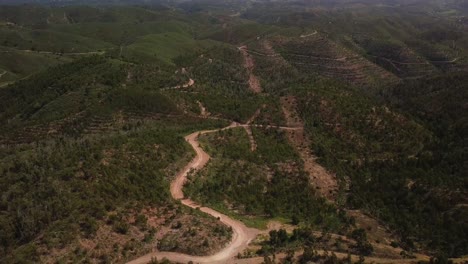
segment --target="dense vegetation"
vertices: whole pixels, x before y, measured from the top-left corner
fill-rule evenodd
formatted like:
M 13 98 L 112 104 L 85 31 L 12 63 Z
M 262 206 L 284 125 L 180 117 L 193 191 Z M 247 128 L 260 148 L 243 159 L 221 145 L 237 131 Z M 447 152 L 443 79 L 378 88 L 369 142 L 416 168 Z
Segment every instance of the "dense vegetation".
M 315 153 L 321 157 L 320 162 L 337 173 L 342 177 L 350 179 L 348 202 L 351 207 L 364 208 L 384 221 L 400 232 L 403 243 L 410 249 L 422 244 L 451 255 L 459 255 L 466 251 L 466 222 L 462 220 L 467 213 L 457 205 L 466 201 L 466 169 L 463 164 L 463 145 L 455 145 L 454 139 L 459 144 L 464 141 L 459 129 L 451 130 L 447 127 L 442 131 L 436 127 L 444 124 L 443 119 L 455 127 L 465 117 L 461 107 L 451 100 L 450 107 L 454 107 L 454 111 L 440 108 L 439 114 L 453 114 L 453 123 L 444 118 L 429 125 L 420 121 L 411 121 L 410 117 L 398 112 L 393 112 L 385 106 L 379 106 L 371 101 L 355 95 L 356 91 L 351 91 L 346 87 L 336 83 L 318 82 L 310 89 L 306 90 L 299 107 L 306 122 L 306 127 L 314 141 L 312 147 Z M 428 90 L 416 92 L 418 85 L 410 83 L 414 88 L 409 93 L 408 86 L 397 88 L 394 93 L 399 103 L 403 104 L 408 100 L 425 100 L 424 105 L 430 104 L 424 96 L 429 96 Z M 418 115 L 425 116 L 430 123 L 428 116 L 416 104 L 410 103 L 408 107 L 416 107 Z M 432 83 L 434 89 L 443 89 L 442 83 Z M 457 78 L 453 77 L 451 84 L 456 89 Z M 422 83 L 419 89 L 432 89 Z M 421 94 L 419 98 L 405 93 Z M 431 111 L 438 109 L 431 105 Z M 403 92 L 405 96 L 399 97 Z
M 454 74 L 444 75 L 405 83 L 393 89 L 386 95 L 387 99 L 397 108 L 410 114 L 422 122 L 433 131 L 438 138 L 439 142 L 432 148 L 435 162 L 439 162 L 435 166 L 442 169 L 446 172 L 450 172 L 452 182 L 445 182 L 453 186 L 461 185 L 467 187 L 467 180 L 464 174 L 468 169 L 466 162 L 468 154 L 466 148 L 467 147 L 466 136 L 468 132 L 467 124 L 468 118 L 466 111 L 467 85 L 467 78 L 465 73 L 456 73 Z
M 344 214 L 320 198 L 316 197 L 314 188 L 308 184 L 309 178 L 300 168 L 298 156 L 288 144 L 283 133 L 274 129 L 254 129 L 254 134 L 258 147 L 254 153 L 250 149 L 250 144 L 244 130 L 240 128 L 221 132 L 211 135 L 207 135 L 202 138 L 203 145 L 213 158 L 212 162 L 204 169 L 191 177 L 192 182 L 188 186 L 186 194 L 206 204 L 238 211 L 243 215 L 272 218 L 277 217 L 302 221 L 312 225 L 335 231 L 343 230 L 350 224 Z
M 180 116 L 174 102 L 158 92 L 158 87 L 146 87 L 135 79 L 129 80 L 126 73 L 130 71 L 136 76 L 145 71 L 121 61 L 98 56 L 93 56 L 53 68 L 4 88 L 0 91 L 1 109 L 1 119 L 4 124 L 1 131 L 3 145 L 0 150 L 1 166 L 0 170 L 1 194 L 0 240 L 2 258 L 7 255 L 9 263 L 27 259 L 40 262 L 39 256 L 45 246 L 48 250 L 67 247 L 79 238 L 93 238 L 103 222 L 115 223 L 116 232 L 125 233 L 128 228 L 126 222 L 109 220 L 108 213 L 130 206 L 152 206 L 161 207 L 172 204 L 168 190 L 170 177 L 191 154 L 181 135 L 194 130 L 221 125 L 219 121 L 194 119 Z M 165 74 L 153 76 L 153 80 L 164 78 Z M 166 114 L 173 114 L 172 119 L 165 118 Z
M 58 4 L 0 6 L 0 221 L 0 262 L 48 262 L 51 252 L 66 252 L 62 261 L 88 261 L 89 254 L 75 244 L 83 240 L 99 241 L 104 231 L 129 238 L 123 245 L 109 245 L 107 255 L 101 252 L 92 258 L 105 262 L 122 262 L 132 254 L 139 254 L 149 244 L 160 249 L 196 254 L 214 253 L 230 236 L 230 230 L 197 211 L 184 211 L 169 196 L 169 178 L 194 155 L 182 137 L 193 131 L 222 127 L 233 121 L 244 123 L 257 113 L 254 124 L 287 126 L 280 99 L 285 96 L 297 98 L 297 124 L 303 125 L 312 145 L 306 147 L 328 171 L 337 175 L 341 192 L 333 205 L 315 191 L 299 154 L 282 129 L 251 127 L 257 150 L 252 151 L 250 139 L 242 127 L 202 136 L 199 141 L 212 158 L 206 167 L 190 176 L 186 194 L 199 202 L 239 218 L 252 226 L 265 227 L 266 221 L 273 219 L 298 225 L 290 235 L 283 230 L 271 232 L 258 253 L 269 263 L 272 253 L 284 252 L 289 262 L 349 263 L 349 259 L 340 260 L 334 255 L 321 256 L 315 252 L 318 238 L 311 233 L 318 230 L 347 235 L 356 245 L 340 250 L 363 255 L 373 254 L 371 241 L 346 213 L 347 209 L 360 209 L 376 218 L 395 234 L 394 244 L 409 252 L 440 254 L 441 258 L 468 255 L 468 164 L 467 67 L 468 57 L 467 4 L 457 0 L 433 1 L 346 1 L 137 1 L 139 5 L 99 6 L 99 1 L 74 0 Z M 253 71 L 263 88 L 261 93 L 252 92 L 249 85 L 249 74 L 241 45 L 253 60 Z M 146 224 L 158 222 L 171 231 L 155 243 L 156 229 Z M 294 258 L 294 250 L 304 249 L 303 257 Z M 130 1 L 109 1 L 122 4 Z
M 95 232 L 97 227 L 96 221 L 103 219 L 107 212 L 134 200 L 161 204 L 169 199 L 167 182 L 163 171 L 168 165 L 184 155 L 185 149 L 182 141 L 176 137 L 170 138 L 171 132 L 148 129 L 131 133 L 127 135 L 93 139 L 67 140 L 48 143 L 39 143 L 37 147 L 20 149 L 12 148 L 2 149 L 2 222 L 2 248 L 3 254 L 21 244 L 30 242 L 41 232 L 46 231 L 46 244 L 53 243 L 49 246 L 60 244 L 65 245 L 75 238 L 77 232 L 82 232 L 89 236 Z M 168 156 L 169 159 L 157 162 L 149 162 L 155 155 Z M 154 144 L 160 145 L 156 154 L 154 150 Z M 67 235 L 53 235 L 61 232 L 69 233 Z M 20 250 L 31 250 L 24 247 Z

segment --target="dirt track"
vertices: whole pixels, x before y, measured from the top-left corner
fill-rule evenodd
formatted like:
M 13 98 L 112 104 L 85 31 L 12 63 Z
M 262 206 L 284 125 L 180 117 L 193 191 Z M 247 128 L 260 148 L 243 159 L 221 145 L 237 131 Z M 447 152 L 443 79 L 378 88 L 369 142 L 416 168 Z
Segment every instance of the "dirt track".
M 244 59 L 244 66 L 246 69 L 248 73 L 249 77 L 249 81 L 248 81 L 250 89 L 255 93 L 260 93 L 262 92 L 262 88 L 259 80 L 255 75 L 253 72 L 255 65 L 253 58 L 249 55 L 247 46 L 242 46 L 238 48 L 242 55 Z
M 300 35 L 300 38 L 305 38 L 316 35 L 318 33 L 316 30 L 312 33 L 308 34 L 304 34 Z
M 177 263 L 187 263 L 192 260 L 195 263 L 262 263 L 264 258 L 258 257 L 243 259 L 237 259 L 236 255 L 243 252 L 248 246 L 251 241 L 260 233 L 266 233 L 259 230 L 247 227 L 244 223 L 233 219 L 228 216 L 207 207 L 202 206 L 189 199 L 184 199 L 184 195 L 182 190 L 185 183 L 190 172 L 202 169 L 209 162 L 210 156 L 199 146 L 198 137 L 203 134 L 213 133 L 224 130 L 240 127 L 254 127 L 275 128 L 290 131 L 295 131 L 302 130 L 302 127 L 282 127 L 241 124 L 234 122 L 232 124 L 222 129 L 199 131 L 193 133 L 185 137 L 186 141 L 192 146 L 196 153 L 195 158 L 180 171 L 171 183 L 170 190 L 172 197 L 177 200 L 180 200 L 183 205 L 193 208 L 197 208 L 202 211 L 218 219 L 226 225 L 232 228 L 232 240 L 224 249 L 214 255 L 206 256 L 193 256 L 185 254 L 173 252 L 152 252 L 129 262 L 129 264 L 145 264 L 151 262 L 152 259 L 156 258 L 160 260 L 164 258 Z M 429 257 L 420 254 L 416 254 L 416 259 L 393 259 L 370 257 L 366 258 L 366 262 L 385 263 L 415 263 L 419 260 L 423 260 L 427 261 Z M 334 252 L 338 257 L 343 258 L 348 254 L 342 253 Z M 454 259 L 455 263 L 464 263 L 465 259 Z M 352 255 L 353 261 L 358 259 L 357 255 Z M 318 253 L 325 253 L 325 251 L 319 250 Z M 281 253 L 277 256 L 281 259 Z M 301 252 L 296 252 L 297 256 Z
M 331 202 L 335 201 L 335 197 L 338 187 L 336 176 L 329 172 L 316 161 L 315 155 L 311 152 L 309 147 L 311 143 L 309 139 L 303 130 L 297 130 L 295 131 L 288 131 L 286 134 L 291 145 L 296 149 L 304 163 L 304 170 L 309 174 L 311 182 L 316 187 L 318 192 L 324 197 Z M 297 102 L 295 97 L 282 97 L 280 101 L 285 119 L 288 126 L 293 127 L 305 127 L 299 115 L 296 110 L 296 106 Z
M 210 157 L 200 146 L 198 140 L 199 135 L 217 132 L 221 130 L 225 130 L 238 127 L 250 128 L 250 126 L 261 127 L 269 127 L 288 130 L 296 130 L 298 128 L 240 124 L 233 121 L 232 124 L 222 129 L 199 131 L 192 133 L 184 138 L 192 147 L 196 153 L 196 157 L 179 172 L 171 183 L 170 190 L 172 197 L 177 200 L 180 200 L 183 205 L 193 208 L 198 208 L 202 211 L 218 219 L 226 225 L 231 227 L 233 232 L 231 241 L 222 251 L 210 256 L 193 256 L 185 254 L 173 252 L 153 252 L 128 262 L 130 264 L 146 264 L 153 258 L 161 259 L 166 258 L 172 261 L 186 263 L 190 261 L 197 263 L 236 263 L 239 261 L 235 257 L 238 253 L 242 253 L 247 247 L 250 242 L 260 233 L 260 230 L 249 228 L 244 224 L 210 208 L 204 207 L 189 199 L 184 199 L 183 187 L 190 172 L 202 169 L 209 161 Z
M 181 200 L 182 204 L 192 208 L 198 208 L 202 211 L 218 219 L 226 225 L 231 227 L 233 232 L 231 241 L 222 251 L 210 256 L 194 256 L 172 252 L 157 252 L 151 253 L 129 262 L 131 264 L 148 263 L 153 258 L 161 259 L 166 258 L 172 261 L 186 263 L 190 261 L 197 263 L 229 263 L 235 261 L 234 257 L 239 253 L 241 253 L 258 234 L 259 230 L 246 227 L 242 222 L 233 219 L 208 207 L 203 207 L 189 199 L 184 199 L 184 195 L 182 189 L 187 179 L 187 174 L 194 170 L 198 170 L 204 167 L 211 158 L 199 145 L 198 136 L 202 134 L 213 133 L 219 130 L 207 130 L 193 133 L 185 137 L 186 140 L 196 152 L 196 157 L 181 171 L 177 174 L 170 187 L 171 194 L 175 200 Z M 241 126 L 237 123 L 232 123 L 231 125 L 220 130 L 222 130 L 230 129 Z
M 195 83 L 195 81 L 194 80 L 190 78 L 187 82 L 187 83 L 184 84 L 171 87 L 162 88 L 159 90 L 167 90 L 176 89 L 187 88 L 192 87 Z

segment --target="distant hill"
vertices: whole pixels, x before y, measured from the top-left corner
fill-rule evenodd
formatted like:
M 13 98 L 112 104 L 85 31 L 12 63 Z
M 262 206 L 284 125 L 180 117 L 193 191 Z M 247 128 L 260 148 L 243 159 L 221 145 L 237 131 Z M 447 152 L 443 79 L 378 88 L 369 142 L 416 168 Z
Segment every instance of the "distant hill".
M 202 211 L 209 207 L 243 222 L 253 234 L 261 233 L 239 257 L 265 260 L 285 252 L 288 262 L 351 263 L 343 257 L 379 262 L 441 262 L 468 254 L 468 191 L 467 170 L 468 35 L 464 1 L 389 1 L 356 0 L 318 1 L 223 1 L 219 0 L 167 1 L 44 1 L 28 2 L 0 0 L 0 61 L 0 263 L 123 263 L 156 250 L 198 255 L 215 254 L 233 238 L 232 229 Z M 181 169 L 196 155 L 184 136 L 199 137 L 201 148 L 212 157 L 202 169 L 189 172 L 183 194 L 204 206 L 201 210 L 189 208 L 172 198 L 169 185 Z M 279 230 L 260 231 L 268 227 Z
M 63 5 L 135 5 L 139 4 L 150 5 L 154 5 L 158 6 L 176 1 L 168 0 L 0 0 L 0 5 L 12 5 L 31 4 L 35 4 L 54 5 L 58 6 Z

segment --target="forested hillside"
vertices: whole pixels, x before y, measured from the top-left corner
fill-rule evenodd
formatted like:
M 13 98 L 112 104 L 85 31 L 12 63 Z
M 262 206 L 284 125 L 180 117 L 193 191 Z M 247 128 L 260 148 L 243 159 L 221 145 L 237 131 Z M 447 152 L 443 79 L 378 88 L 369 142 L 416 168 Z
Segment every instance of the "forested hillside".
M 468 249 L 468 125 L 468 34 L 464 1 L 257 1 L 192 1 L 108 1 L 75 1 L 0 5 L 0 226 L 0 263 L 99 263 L 198 262 L 202 263 L 246 261 L 250 263 L 442 263 L 467 261 Z
M 467 138 L 458 133 L 461 123 L 447 121 L 453 130 L 447 127 L 442 131 L 418 118 L 411 120 L 411 115 L 391 111 L 387 106 L 380 106 L 367 100 L 362 99 L 350 92 L 342 93 L 345 88 L 335 84 L 321 83 L 306 91 L 307 95 L 298 104 L 313 142 L 312 148 L 321 158 L 320 162 L 350 181 L 348 199 L 349 206 L 356 208 L 364 208 L 384 221 L 400 232 L 405 247 L 414 249 L 424 244 L 449 254 L 464 254 L 466 243 L 466 220 L 466 211 L 459 206 L 466 202 L 466 183 L 464 159 L 465 155 L 463 143 Z M 459 107 L 455 119 L 463 120 L 463 112 Z M 399 89 L 412 89 L 407 86 L 398 88 L 394 93 L 399 95 Z M 429 105 L 428 99 L 414 98 L 416 100 L 425 100 L 424 105 Z M 450 114 L 450 110 L 439 110 L 445 114 Z M 435 106 L 431 104 L 431 111 L 436 110 Z M 443 228 L 451 225 L 450 229 Z M 405 97 L 404 101 L 411 96 Z
M 1 230 L 2 254 L 9 263 L 24 260 L 44 261 L 59 257 L 51 250 L 61 250 L 60 257 L 66 260 L 94 259 L 123 260 L 136 253 L 146 249 L 144 245 L 152 241 L 161 224 L 157 222 L 147 223 L 153 217 L 148 211 L 169 219 L 162 223 L 170 226 L 173 221 L 192 217 L 189 212 L 180 209 L 169 199 L 168 184 L 171 176 L 192 154 L 180 136 L 192 130 L 220 125 L 220 121 L 198 120 L 180 115 L 174 102 L 158 92 L 158 86 L 147 90 L 137 81 L 127 79 L 129 71 L 136 71 L 136 67 L 125 62 L 96 56 L 91 56 L 66 65 L 56 67 L 2 89 L 0 97 L 2 101 L 1 118 L 6 125 L 2 128 L 1 168 L 2 204 Z M 97 238 L 111 232 L 123 236 L 118 244 L 113 242 L 115 254 L 109 256 L 108 241 Z M 98 251 L 75 245 L 80 241 L 89 239 L 104 248 Z M 192 252 L 197 245 L 181 245 L 181 250 Z M 135 241 L 135 234 L 127 235 L 138 230 L 138 236 L 145 236 L 143 241 Z M 163 75 L 157 77 L 169 82 Z

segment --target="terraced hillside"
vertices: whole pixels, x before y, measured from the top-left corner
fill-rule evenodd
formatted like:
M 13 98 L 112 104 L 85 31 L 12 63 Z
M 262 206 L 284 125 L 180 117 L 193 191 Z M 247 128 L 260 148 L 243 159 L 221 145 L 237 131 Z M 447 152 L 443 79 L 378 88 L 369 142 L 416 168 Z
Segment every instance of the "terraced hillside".
M 180 114 L 172 101 L 159 93 L 138 88 L 140 83 L 127 81 L 127 72 L 133 68 L 124 62 L 95 56 L 54 68 L 2 89 L 0 97 L 2 101 L 1 119 L 8 124 L 2 128 L 1 158 L 2 162 L 2 233 L 2 259 L 8 263 L 26 259 L 48 263 L 53 260 L 76 261 L 82 259 L 95 260 L 122 261 L 138 253 L 143 253 L 150 249 L 149 243 L 155 238 L 179 243 L 176 250 L 183 252 L 208 252 L 216 246 L 200 248 L 198 244 L 191 241 L 180 242 L 180 235 L 189 231 L 188 224 L 197 219 L 201 226 L 193 235 L 194 242 L 205 239 L 212 245 L 222 245 L 223 238 L 229 240 L 229 231 L 217 222 L 181 208 L 170 200 L 168 195 L 169 177 L 180 167 L 179 162 L 192 156 L 178 135 L 194 129 L 217 126 L 223 122 L 184 117 Z M 223 233 L 215 243 L 208 234 L 214 229 Z M 16 193 L 24 193 L 20 201 Z M 180 234 L 175 234 L 169 230 L 178 230 Z M 156 164 L 150 161 L 158 156 Z
M 464 29 L 461 4 L 451 0 L 439 5 L 394 1 L 381 5 L 352 1 L 269 1 L 239 2 L 206 0 L 132 6 L 48 5 L 0 6 L 0 249 L 0 263 L 44 263 L 69 262 L 104 263 L 193 262 L 208 263 L 446 263 L 449 259 L 463 264 L 468 253 L 467 206 L 467 77 L 468 33 Z
M 248 10 L 244 15 L 244 17 L 272 25 L 286 25 L 294 27 L 300 27 L 303 31 L 300 36 L 310 36 L 300 41 L 305 43 L 310 38 L 325 37 L 325 43 L 309 43 L 318 45 L 314 51 L 316 57 L 327 57 L 316 55 L 323 51 L 325 56 L 328 50 L 337 45 L 340 50 L 345 49 L 351 50 L 369 61 L 402 78 L 416 78 L 457 69 L 465 69 L 467 56 L 466 35 L 459 17 L 455 18 L 449 15 L 437 14 L 437 23 L 429 13 L 419 12 L 413 12 L 412 8 L 407 6 L 378 8 L 372 5 L 341 11 L 325 10 L 311 8 L 307 11 L 285 12 L 279 6 L 258 4 L 257 8 Z M 310 50 L 306 44 L 305 49 Z M 318 35 L 312 34 L 318 31 Z
M 2 67 L 8 74 L 3 76 L 0 84 L 5 84 L 9 81 L 20 79 L 51 66 L 89 55 L 106 53 L 116 57 L 121 57 L 138 62 L 154 63 L 159 62 L 171 64 L 173 59 L 178 56 L 193 52 L 214 45 L 215 41 L 198 40 L 194 34 L 201 25 L 204 30 L 222 25 L 208 25 L 203 17 L 194 16 L 189 18 L 183 17 L 182 13 L 166 12 L 162 9 L 153 10 L 140 7 L 117 7 L 103 8 L 79 6 L 65 7 L 51 7 L 27 5 L 28 6 L 3 6 L 0 11 L 0 52 Z
M 398 80 L 392 73 L 381 68 L 355 53 L 337 45 L 328 39 L 320 36 L 319 34 L 303 37 L 296 41 L 287 41 L 278 43 L 278 49 L 280 54 L 290 63 L 300 70 L 307 73 L 312 72 L 324 76 L 338 79 L 358 85 L 366 86 L 367 85 L 372 85 L 376 83 L 388 83 L 397 82 Z

